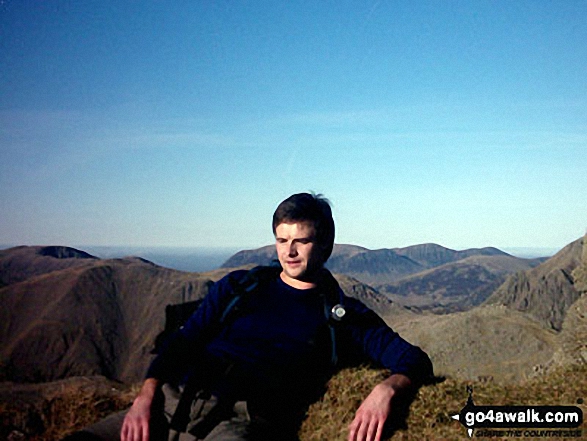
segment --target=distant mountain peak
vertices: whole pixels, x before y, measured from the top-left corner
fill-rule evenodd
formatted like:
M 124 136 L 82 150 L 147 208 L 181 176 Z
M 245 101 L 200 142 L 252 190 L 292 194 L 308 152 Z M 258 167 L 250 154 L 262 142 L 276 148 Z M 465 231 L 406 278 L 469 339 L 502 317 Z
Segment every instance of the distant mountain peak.
M 91 255 L 88 253 L 74 248 L 63 246 L 46 246 L 40 248 L 37 252 L 38 255 L 62 259 L 76 258 L 81 259 L 96 259 L 96 257 Z

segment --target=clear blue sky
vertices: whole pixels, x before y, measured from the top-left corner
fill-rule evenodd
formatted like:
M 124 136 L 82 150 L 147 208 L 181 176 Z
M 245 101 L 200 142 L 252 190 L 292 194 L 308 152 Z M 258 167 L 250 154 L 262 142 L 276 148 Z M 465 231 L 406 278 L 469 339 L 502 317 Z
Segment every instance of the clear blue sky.
M 382 249 L 431 242 L 457 249 L 486 246 L 511 247 L 561 247 L 583 235 L 587 227 L 587 1 L 298 1 L 0 1 L 0 244 L 21 244 L 237 247 L 250 248 L 272 243 L 270 216 L 279 202 L 292 193 L 311 190 L 325 194 L 331 200 L 337 224 L 337 242 Z

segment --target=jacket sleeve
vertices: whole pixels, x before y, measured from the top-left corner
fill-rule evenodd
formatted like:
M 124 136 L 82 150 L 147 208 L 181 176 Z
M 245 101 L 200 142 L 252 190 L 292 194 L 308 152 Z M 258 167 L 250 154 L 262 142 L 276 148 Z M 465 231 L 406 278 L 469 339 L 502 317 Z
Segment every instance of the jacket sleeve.
M 378 315 L 356 299 L 345 296 L 345 305 L 348 315 L 348 322 L 344 329 L 351 340 L 351 344 L 358 349 L 371 361 L 380 366 L 387 368 L 393 373 L 400 373 L 406 375 L 416 384 L 420 384 L 429 380 L 433 374 L 432 364 L 427 354 L 420 348 L 407 342 L 389 327 Z
M 233 298 L 233 281 L 244 275 L 247 271 L 237 271 L 229 274 L 211 286 L 209 291 L 202 303 L 182 327 L 167 340 L 159 354 L 153 359 L 146 373 L 146 378 L 154 378 L 167 382 L 179 382 L 188 374 L 202 353 L 206 345 L 219 331 L 221 317 L 228 304 Z

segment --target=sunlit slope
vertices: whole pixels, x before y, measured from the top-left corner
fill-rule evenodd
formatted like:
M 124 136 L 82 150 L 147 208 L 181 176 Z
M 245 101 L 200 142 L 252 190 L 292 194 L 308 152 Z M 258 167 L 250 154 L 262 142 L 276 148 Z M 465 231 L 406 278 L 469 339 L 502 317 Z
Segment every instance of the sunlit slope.
M 535 268 L 527 271 L 519 272 L 509 277 L 485 303 L 490 304 L 501 304 L 513 309 L 527 313 L 531 315 L 546 325 L 556 330 L 560 330 L 567 310 L 579 297 L 579 293 L 575 286 L 573 272 L 580 264 L 583 247 L 583 237 L 571 243 L 565 247 L 554 256 Z

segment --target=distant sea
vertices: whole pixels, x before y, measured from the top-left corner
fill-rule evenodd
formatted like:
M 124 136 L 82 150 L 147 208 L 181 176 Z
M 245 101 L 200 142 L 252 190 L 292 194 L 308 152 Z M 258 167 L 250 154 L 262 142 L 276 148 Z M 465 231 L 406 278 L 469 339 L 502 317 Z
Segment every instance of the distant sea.
M 200 248 L 178 247 L 127 247 L 105 246 L 75 246 L 73 247 L 85 251 L 94 256 L 105 259 L 133 256 L 140 257 L 161 266 L 182 271 L 193 272 L 203 272 L 218 269 L 227 259 L 240 250 L 236 248 Z
M 133 248 L 127 247 L 111 247 L 83 246 L 78 248 L 100 258 L 113 258 L 129 256 L 136 256 L 141 257 L 161 266 L 183 271 L 202 272 L 218 269 L 226 260 L 241 249 L 237 248 L 200 248 L 162 247 L 158 248 L 140 247 Z M 517 257 L 530 259 L 550 257 L 560 250 L 553 248 L 503 248 L 502 251 Z
M 521 247 L 516 248 L 501 248 L 501 250 L 516 257 L 529 259 L 534 258 L 550 257 L 557 253 L 560 249 L 555 248 Z

